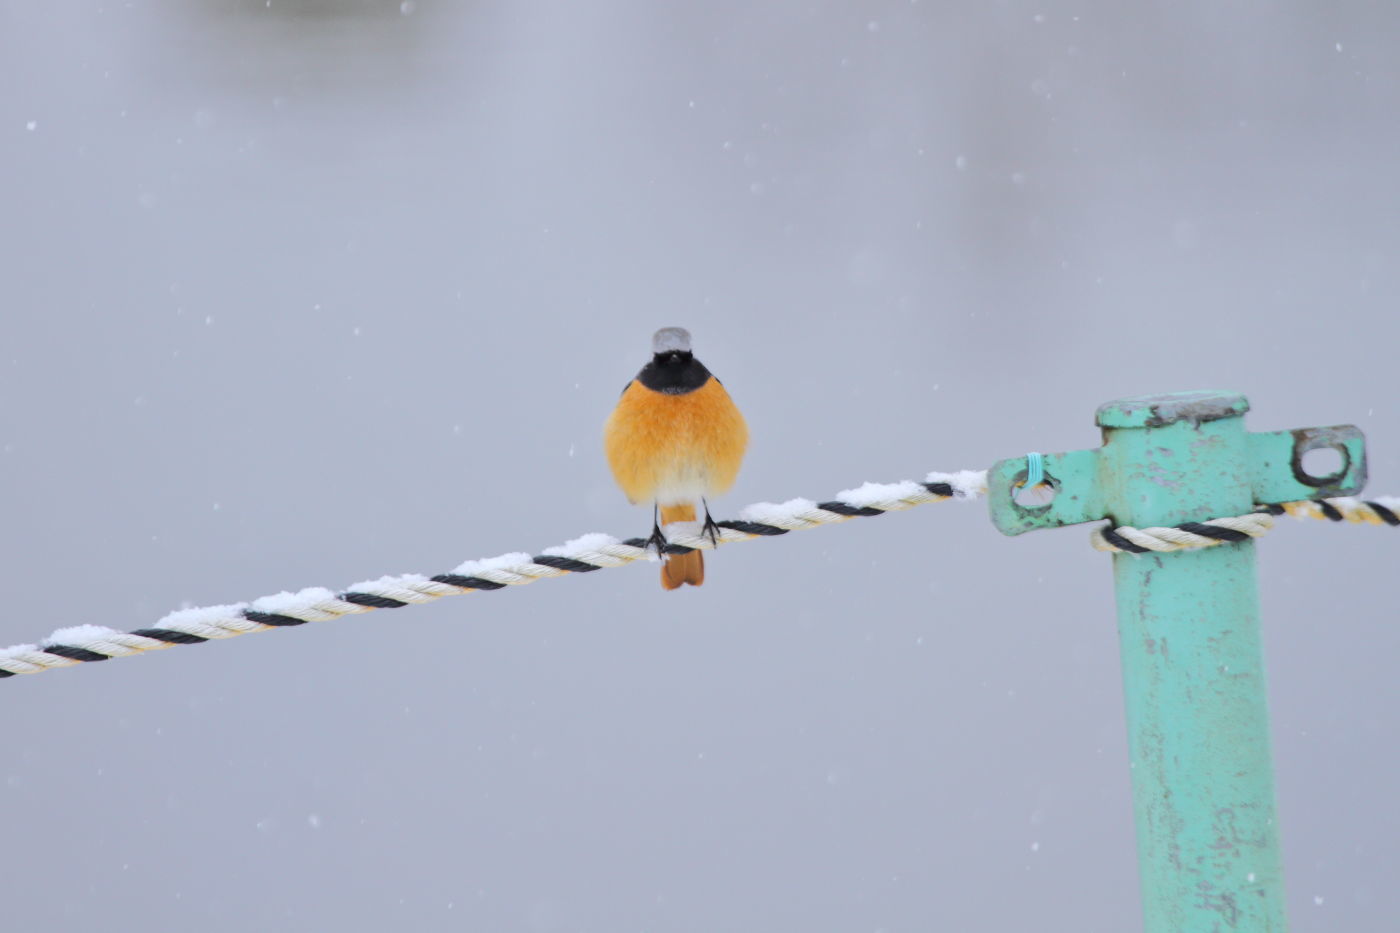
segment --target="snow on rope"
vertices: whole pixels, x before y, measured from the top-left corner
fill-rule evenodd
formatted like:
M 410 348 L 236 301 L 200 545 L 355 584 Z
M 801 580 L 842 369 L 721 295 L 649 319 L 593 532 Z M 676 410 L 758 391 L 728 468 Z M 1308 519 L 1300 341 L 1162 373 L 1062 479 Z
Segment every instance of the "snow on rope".
M 1172 527 L 1135 528 L 1131 526 L 1111 526 L 1096 528 L 1091 534 L 1091 544 L 1096 550 L 1138 554 L 1200 548 L 1257 538 L 1272 529 L 1274 516 L 1287 514 L 1293 517 L 1378 525 L 1400 526 L 1400 497 L 1382 497 L 1372 500 L 1362 500 L 1351 496 L 1316 500 L 1303 500 L 1263 506 L 1246 515 L 1183 523 Z
M 23 644 L 0 650 L 0 678 L 26 674 L 272 629 L 330 620 L 347 615 L 434 601 L 441 597 L 528 583 L 541 579 L 620 566 L 644 559 L 657 560 L 644 538 L 619 539 L 592 532 L 534 556 L 519 552 L 463 563 L 450 572 L 429 578 L 418 574 L 387 576 L 353 585 L 340 593 L 317 587 L 262 597 L 252 602 L 177 610 L 150 627 L 127 632 L 96 625 L 82 625 L 59 629 L 38 645 Z M 986 494 L 986 471 L 963 471 L 956 473 L 930 473 L 923 482 L 871 483 L 838 493 L 833 500 L 818 503 L 805 499 L 753 504 L 741 510 L 739 520 L 717 522 L 721 532 L 715 542 L 694 522 L 673 524 L 664 551 L 676 554 L 822 526 L 857 517 L 869 517 L 951 499 L 974 499 Z

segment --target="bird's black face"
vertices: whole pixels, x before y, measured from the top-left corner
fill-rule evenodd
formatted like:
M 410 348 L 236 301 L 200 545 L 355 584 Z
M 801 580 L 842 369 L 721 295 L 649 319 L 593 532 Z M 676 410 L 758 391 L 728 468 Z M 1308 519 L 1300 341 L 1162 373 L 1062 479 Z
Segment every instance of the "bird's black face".
M 638 375 L 637 380 L 647 388 L 667 394 L 683 394 L 701 388 L 710 377 L 710 373 L 689 351 L 677 350 L 668 350 L 654 354 L 652 361 L 645 366 Z
M 660 366 L 672 367 L 685 365 L 693 361 L 693 353 L 689 351 L 672 350 L 654 354 L 653 363 Z

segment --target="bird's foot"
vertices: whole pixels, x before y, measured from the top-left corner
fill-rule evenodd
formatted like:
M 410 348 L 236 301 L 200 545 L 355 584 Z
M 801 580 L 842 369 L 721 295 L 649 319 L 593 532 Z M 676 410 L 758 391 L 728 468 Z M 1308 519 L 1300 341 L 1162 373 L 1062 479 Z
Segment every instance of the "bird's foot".
M 646 545 L 648 549 L 655 547 L 658 557 L 664 557 L 666 547 L 669 543 L 658 524 L 654 524 L 653 531 L 647 540 Z
M 712 518 L 709 512 L 707 503 L 705 503 L 705 517 L 701 532 L 702 536 L 708 535 L 711 541 L 713 547 L 717 547 L 718 539 L 722 535 L 722 530 Z

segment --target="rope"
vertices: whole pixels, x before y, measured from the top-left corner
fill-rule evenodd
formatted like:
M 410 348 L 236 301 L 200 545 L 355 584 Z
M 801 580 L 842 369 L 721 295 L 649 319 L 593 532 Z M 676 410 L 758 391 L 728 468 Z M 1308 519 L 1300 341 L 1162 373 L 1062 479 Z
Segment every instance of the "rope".
M 541 579 L 622 566 L 643 559 L 656 560 L 645 538 L 618 539 L 593 532 L 533 556 L 521 552 L 465 562 L 450 572 L 431 577 L 411 573 L 358 583 L 339 593 L 320 587 L 262 597 L 252 602 L 179 610 L 166 615 L 155 626 L 124 632 L 93 624 L 57 629 L 39 645 L 23 644 L 0 650 L 0 678 L 26 674 L 274 629 L 330 620 L 359 613 L 426 603 L 447 596 L 526 584 Z M 663 552 L 679 554 L 846 521 L 854 517 L 871 517 L 950 499 L 975 499 L 986 494 L 986 471 L 963 471 L 956 473 L 930 473 L 923 482 L 871 483 L 838 493 L 832 500 L 818 503 L 805 499 L 753 504 L 741 510 L 739 519 L 717 522 L 720 532 L 714 541 L 696 522 L 673 524 Z
M 1351 496 L 1317 500 L 1303 500 L 1265 507 L 1274 515 L 1285 513 L 1296 518 L 1324 519 L 1334 522 L 1364 523 L 1374 525 L 1400 526 L 1400 497 L 1383 497 L 1373 500 L 1361 500 Z
M 430 577 L 410 573 L 357 583 L 339 593 L 316 587 L 262 597 L 251 602 L 178 610 L 167 615 L 154 626 L 125 632 L 98 625 L 82 625 L 56 630 L 39 645 L 23 644 L 0 650 L 0 679 L 250 633 L 335 619 L 354 614 L 430 602 L 446 596 L 526 584 L 541 579 L 622 566 L 640 560 L 656 560 L 645 538 L 618 539 L 592 532 L 536 555 L 514 553 L 465 562 L 450 572 Z M 838 493 L 832 500 L 818 503 L 805 499 L 753 504 L 741 510 L 739 519 L 717 522 L 720 532 L 714 540 L 695 522 L 673 524 L 663 552 L 680 554 L 842 522 L 854 517 L 871 517 L 950 499 L 972 500 L 987 494 L 985 470 L 929 474 L 923 482 L 871 483 Z M 1260 537 L 1271 529 L 1275 515 L 1400 527 L 1400 496 L 1370 500 L 1342 497 L 1261 506 L 1249 514 L 1165 527 L 1104 526 L 1091 532 L 1091 544 L 1096 550 L 1137 554 L 1201 548 Z
M 1098 551 L 1134 553 L 1166 552 L 1207 547 L 1229 542 L 1238 542 L 1261 536 L 1273 528 L 1273 517 L 1266 513 L 1252 513 L 1241 516 L 1212 519 L 1205 522 L 1189 522 L 1173 527 L 1159 527 L 1137 528 L 1131 526 L 1101 527 L 1093 530 L 1090 537 L 1091 545 Z
M 1287 514 L 1293 517 L 1377 525 L 1400 526 L 1400 497 L 1382 497 L 1375 500 L 1361 500 L 1351 496 L 1317 500 L 1302 500 L 1279 504 L 1265 505 L 1246 515 L 1213 519 L 1203 522 L 1187 522 L 1176 526 L 1140 528 L 1129 526 L 1107 526 L 1094 529 L 1090 535 L 1091 546 L 1100 551 L 1137 554 L 1203 548 L 1260 537 L 1274 527 L 1274 516 Z

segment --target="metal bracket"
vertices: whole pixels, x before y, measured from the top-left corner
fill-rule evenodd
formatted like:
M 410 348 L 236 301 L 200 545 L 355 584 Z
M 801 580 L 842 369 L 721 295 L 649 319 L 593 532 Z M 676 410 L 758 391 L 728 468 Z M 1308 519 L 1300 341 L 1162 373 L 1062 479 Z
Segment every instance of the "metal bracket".
M 1354 495 L 1363 489 L 1367 480 L 1364 434 L 1352 424 L 1272 432 L 1248 433 L 1248 482 L 1254 503 L 1263 504 Z M 1045 483 L 1054 494 L 1049 502 L 1023 504 L 1015 500 L 1027 476 L 1027 460 L 1023 457 L 998 461 L 988 472 L 989 507 L 994 525 L 1006 535 L 1018 535 L 1029 531 L 1113 518 L 1117 521 L 1113 500 L 1123 484 L 1114 471 L 1116 467 L 1100 448 L 1044 455 Z M 1159 427 L 1182 420 L 1197 424 L 1242 415 L 1249 407 L 1243 396 L 1212 392 L 1199 392 L 1115 402 L 1101 408 L 1097 419 L 1103 427 Z M 1304 457 L 1310 450 L 1333 449 L 1341 458 L 1341 467 L 1328 476 L 1311 476 L 1304 468 Z M 1182 519 L 1197 520 L 1220 517 L 1202 512 Z M 1207 402 L 1223 397 L 1233 401 L 1203 408 Z

